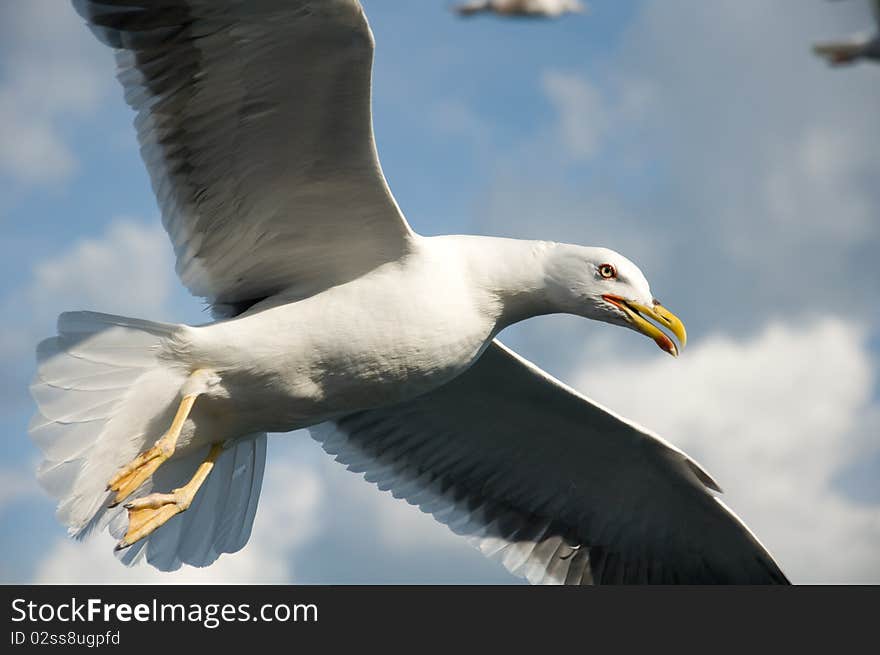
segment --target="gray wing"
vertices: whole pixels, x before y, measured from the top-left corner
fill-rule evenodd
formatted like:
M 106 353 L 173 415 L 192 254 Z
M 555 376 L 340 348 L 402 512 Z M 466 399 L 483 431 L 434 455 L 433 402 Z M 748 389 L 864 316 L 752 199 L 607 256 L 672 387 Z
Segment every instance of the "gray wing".
M 470 537 L 485 554 L 500 559 L 509 570 L 535 583 L 788 583 L 775 561 L 744 524 L 709 491 L 718 487 L 700 467 L 679 450 L 582 397 L 496 342 L 469 371 L 436 391 L 392 407 L 356 413 L 312 430 L 325 449 L 353 471 L 364 472 L 367 480 L 431 514 L 455 532 Z
M 247 303 L 292 287 L 304 295 L 356 277 L 405 253 L 411 232 L 386 184 L 375 149 L 371 113 L 372 34 L 358 0 L 72 0 L 99 39 L 117 50 L 118 73 L 128 103 L 137 113 L 135 122 L 142 153 L 177 256 L 177 271 L 187 288 L 217 305 Z

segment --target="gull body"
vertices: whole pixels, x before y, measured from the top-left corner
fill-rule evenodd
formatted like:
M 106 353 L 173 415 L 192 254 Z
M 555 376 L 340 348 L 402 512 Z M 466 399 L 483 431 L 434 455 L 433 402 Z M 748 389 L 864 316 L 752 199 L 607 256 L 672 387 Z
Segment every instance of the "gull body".
M 338 462 L 436 518 L 533 583 L 786 583 L 786 578 L 765 547 L 719 499 L 719 485 L 693 459 L 661 438 L 575 392 L 502 345 L 495 337 L 507 326 L 540 314 L 566 313 L 629 328 L 676 356 L 687 340 L 683 323 L 653 297 L 646 278 L 633 262 L 607 248 L 473 236 L 421 237 L 410 228 L 382 175 L 372 130 L 371 95 L 372 33 L 358 0 L 74 0 L 74 5 L 100 40 L 116 50 L 118 75 L 135 116 L 138 139 L 184 284 L 208 302 L 217 321 L 196 327 L 82 311 L 60 315 L 57 335 L 38 345 L 38 369 L 31 391 L 38 408 L 29 432 L 45 455 L 37 477 L 58 502 L 58 519 L 78 538 L 106 528 L 119 539 L 116 555 L 127 565 L 143 560 L 161 570 L 207 565 L 247 544 L 259 503 L 268 433 L 305 427 Z
M 388 263 L 357 279 L 299 300 L 283 292 L 257 304 L 236 318 L 200 327 L 181 327 L 167 343 L 168 359 L 186 368 L 213 371 L 218 379 L 193 411 L 192 427 L 182 435 L 181 445 L 203 446 L 211 440 L 236 438 L 256 432 L 288 432 L 361 410 L 394 404 L 419 396 L 444 384 L 470 368 L 501 330 L 516 321 L 543 314 L 565 312 L 625 323 L 624 316 L 599 299 L 593 304 L 584 289 L 577 293 L 563 284 L 577 279 L 578 269 L 591 270 L 603 262 L 614 262 L 621 276 L 628 271 L 641 304 L 653 303 L 648 284 L 636 266 L 612 250 L 546 242 L 471 236 L 412 237 L 409 252 L 398 261 Z
M 211 399 L 232 399 L 222 415 L 236 417 L 236 425 L 227 427 L 233 438 L 256 431 L 285 432 L 315 424 L 349 412 L 401 401 L 439 386 L 471 365 L 491 340 L 497 328 L 489 296 L 469 279 L 461 264 L 466 263 L 467 252 L 455 238 L 414 238 L 412 251 L 398 261 L 385 264 L 362 277 L 303 299 L 291 298 L 283 292 L 254 306 L 239 317 L 205 326 L 186 328 L 174 343 L 183 360 L 218 372 L 222 380 L 202 406 L 211 414 Z M 247 337 L 254 334 L 264 335 L 259 341 Z

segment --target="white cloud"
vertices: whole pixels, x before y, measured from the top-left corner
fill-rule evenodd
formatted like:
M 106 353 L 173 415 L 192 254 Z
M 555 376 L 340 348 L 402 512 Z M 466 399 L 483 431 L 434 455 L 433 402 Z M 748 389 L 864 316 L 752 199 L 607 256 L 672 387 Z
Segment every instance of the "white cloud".
M 875 215 L 868 189 L 861 185 L 861 174 L 874 167 L 873 154 L 863 146 L 861 133 L 826 124 L 805 126 L 803 134 L 793 143 L 778 147 L 771 157 L 762 194 L 768 218 L 791 232 L 797 233 L 807 228 L 810 236 L 845 244 L 857 242 L 870 234 Z
M 857 458 L 875 452 L 879 407 L 872 402 L 876 378 L 864 328 L 830 317 L 805 325 L 773 321 L 755 337 L 741 341 L 718 334 L 687 350 L 679 360 L 658 357 L 642 362 L 611 362 L 584 366 L 575 383 L 593 398 L 671 440 L 702 463 L 725 490 L 725 499 L 770 549 L 793 580 L 800 583 L 880 582 L 880 512 L 876 505 L 862 505 L 847 499 L 834 488 L 834 477 Z
M 602 145 L 602 140 L 611 125 L 604 97 L 589 81 L 575 74 L 551 71 L 544 74 L 542 81 L 543 90 L 554 106 L 558 115 L 558 139 L 561 146 L 573 158 L 578 160 L 591 158 L 599 152 Z
M 846 311 L 875 333 L 880 327 L 875 299 L 880 260 L 874 255 L 880 247 L 880 134 L 870 107 L 880 106 L 880 90 L 873 65 L 832 71 L 810 53 L 810 43 L 824 35 L 850 32 L 866 19 L 864 3 L 737 0 L 698 2 L 647 0 L 640 4 L 612 51 L 562 75 L 571 87 L 586 86 L 608 118 L 599 138 L 584 141 L 597 147 L 590 161 L 573 162 L 547 153 L 547 135 L 563 135 L 579 112 L 558 112 L 539 130 L 540 140 L 526 134 L 520 146 L 506 149 L 485 186 L 477 230 L 491 233 L 609 246 L 632 258 L 645 272 L 655 293 L 686 320 L 694 338 L 723 329 L 751 333 L 777 314 L 806 317 Z M 607 328 L 575 327 L 560 339 L 556 318 L 531 322 L 517 330 L 516 345 L 527 346 L 526 355 L 564 377 L 571 372 L 569 352 L 584 338 L 595 339 Z M 618 356 L 628 356 L 627 340 L 613 338 Z
M 76 160 L 60 128 L 59 118 L 83 117 L 94 111 L 112 80 L 112 56 L 101 48 L 68 3 L 59 3 L 54 0 L 28 0 L 12 9 L 4 5 L 0 10 L 0 47 L 2 79 L 0 83 L 0 172 L 25 185 L 51 183 L 68 177 L 76 168 Z
M 664 221 L 645 227 L 679 230 L 683 249 L 695 250 L 687 234 L 716 236 L 714 240 L 697 244 L 711 262 L 720 255 L 738 268 L 770 263 L 800 273 L 805 292 L 836 287 L 863 264 L 849 254 L 861 244 L 880 241 L 880 224 L 875 220 L 880 199 L 874 181 L 880 176 L 880 136 L 869 108 L 880 103 L 880 91 L 869 68 L 831 71 L 808 51 L 813 37 L 831 29 L 843 29 L 850 16 L 843 4 L 790 2 L 766 3 L 759 0 L 731 0 L 711 3 L 646 2 L 629 30 L 613 63 L 617 79 L 651 88 L 640 132 L 644 138 L 631 146 L 645 158 L 661 153 L 657 169 L 676 198 L 662 208 L 669 214 Z M 839 261 L 842 277 L 833 276 L 814 262 Z
M 175 572 L 163 573 L 143 563 L 127 568 L 113 556 L 114 542 L 107 532 L 83 542 L 60 539 L 49 550 L 38 566 L 34 578 L 35 584 L 276 584 L 296 581 L 296 573 L 292 564 L 296 550 L 315 536 L 320 528 L 320 511 L 323 492 L 320 479 L 312 469 L 276 460 L 269 463 L 252 534 L 248 545 L 238 553 L 223 555 L 217 562 L 206 568 L 183 567 Z
M 774 311 L 819 312 L 845 305 L 866 320 L 871 307 L 858 301 L 872 292 L 880 268 L 873 254 L 880 246 L 880 191 L 874 181 L 880 178 L 880 134 L 870 108 L 880 105 L 875 66 L 832 71 L 808 51 L 813 39 L 832 30 L 846 31 L 863 19 L 864 7 L 847 9 L 843 3 L 763 2 L 759 0 L 720 0 L 712 3 L 642 2 L 612 54 L 590 63 L 590 71 L 544 72 L 544 89 L 559 110 L 537 140 L 527 135 L 519 148 L 507 148 L 495 179 L 488 182 L 480 228 L 515 236 L 550 238 L 613 247 L 640 263 L 662 298 L 700 299 L 700 310 L 690 313 L 706 323 L 709 319 L 741 327 Z M 591 159 L 586 170 L 546 152 L 546 135 L 554 134 L 569 147 Z
M 121 218 L 111 222 L 103 235 L 96 238 L 83 238 L 55 257 L 35 263 L 30 282 L 0 300 L 0 306 L 8 318 L 6 328 L 0 336 L 0 355 L 19 358 L 26 353 L 29 357 L 38 341 L 54 333 L 54 321 L 62 311 L 85 309 L 162 320 L 168 313 L 167 302 L 174 285 L 173 256 L 167 237 L 158 221 L 152 225 Z
M 38 263 L 34 268 L 33 279 L 28 291 L 30 304 L 38 318 L 57 314 L 59 310 L 82 308 L 95 309 L 105 312 L 154 318 L 163 312 L 165 303 L 172 288 L 174 271 L 173 257 L 167 236 L 158 221 L 146 224 L 127 219 L 115 219 L 100 238 L 84 238 L 67 251 L 52 259 Z

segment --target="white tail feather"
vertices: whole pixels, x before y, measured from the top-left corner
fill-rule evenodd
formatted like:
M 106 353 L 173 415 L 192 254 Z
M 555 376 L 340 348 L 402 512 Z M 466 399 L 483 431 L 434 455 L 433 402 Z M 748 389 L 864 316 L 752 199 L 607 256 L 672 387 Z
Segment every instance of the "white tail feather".
M 114 536 L 121 537 L 126 527 L 126 512 L 121 508 L 107 508 L 112 498 L 105 485 L 120 466 L 154 443 L 171 423 L 188 371 L 162 356 L 165 340 L 172 338 L 178 326 L 88 312 L 62 313 L 58 325 L 58 335 L 41 343 L 37 349 L 38 371 L 31 389 L 38 410 L 29 428 L 32 438 L 46 456 L 37 473 L 42 486 L 59 501 L 57 516 L 73 536 L 81 537 L 109 525 Z M 259 496 L 265 459 L 265 434 L 259 434 L 237 441 L 222 454 L 189 510 L 119 555 L 127 565 L 142 557 L 161 570 L 174 570 L 184 563 L 200 566 L 212 563 L 222 552 L 234 552 L 247 543 Z M 168 491 L 183 484 L 193 473 L 205 453 L 198 450 L 168 460 L 139 492 Z

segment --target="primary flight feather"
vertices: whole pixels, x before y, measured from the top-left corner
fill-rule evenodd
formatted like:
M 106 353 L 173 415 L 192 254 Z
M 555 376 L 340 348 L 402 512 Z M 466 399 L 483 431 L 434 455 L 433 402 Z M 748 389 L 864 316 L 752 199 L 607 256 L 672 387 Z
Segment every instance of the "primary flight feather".
M 76 536 L 109 526 L 125 563 L 143 559 L 162 570 L 205 565 L 247 543 L 257 507 L 266 455 L 266 433 L 308 428 L 328 452 L 370 481 L 429 513 L 531 582 L 584 584 L 624 582 L 785 583 L 787 578 L 753 534 L 716 498 L 716 482 L 687 455 L 654 435 L 577 394 L 494 340 L 503 327 L 539 314 L 565 312 L 630 328 L 648 336 L 673 356 L 686 343 L 684 325 L 654 298 L 642 272 L 625 257 L 604 248 L 470 236 L 422 237 L 409 228 L 382 175 L 373 139 L 370 101 L 373 36 L 357 0 L 75 0 L 75 6 L 101 40 L 116 49 L 119 71 L 164 222 L 176 250 L 178 274 L 190 290 L 210 302 L 219 320 L 195 327 L 83 312 L 62 314 L 56 336 L 40 344 L 33 394 L 39 408 L 30 431 L 45 454 L 39 479 L 59 501 L 58 516 Z

